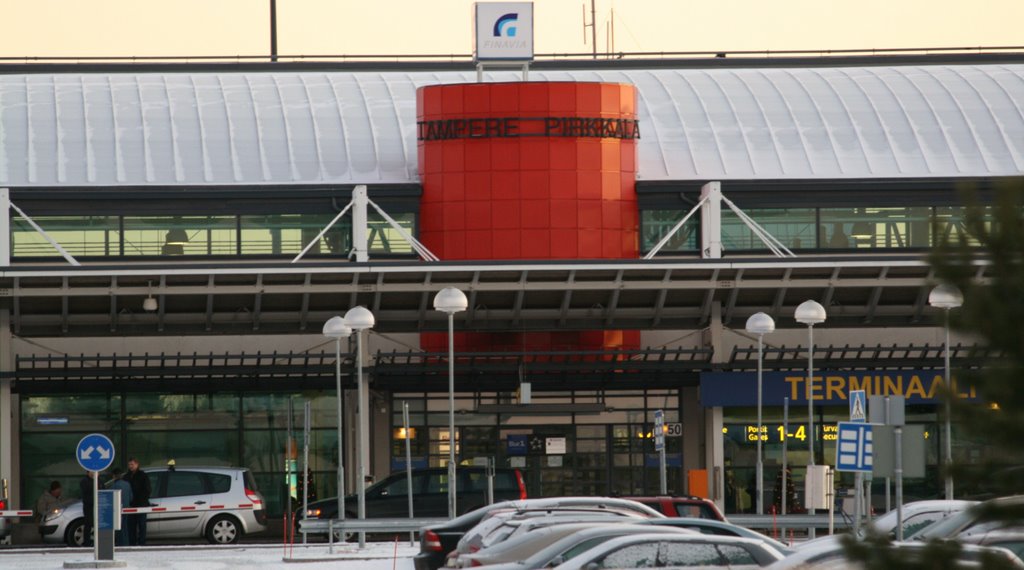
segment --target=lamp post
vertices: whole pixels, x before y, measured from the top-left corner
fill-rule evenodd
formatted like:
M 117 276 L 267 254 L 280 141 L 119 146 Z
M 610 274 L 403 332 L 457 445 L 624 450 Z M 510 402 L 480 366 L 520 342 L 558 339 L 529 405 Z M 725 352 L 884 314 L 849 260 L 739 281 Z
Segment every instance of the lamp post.
M 351 335 L 352 329 L 346 325 L 344 319 L 338 315 L 325 322 L 323 329 L 323 336 L 335 339 L 335 348 L 336 364 L 335 368 L 336 384 L 337 420 L 338 469 L 337 478 L 338 500 L 338 518 L 345 519 L 345 511 L 344 460 L 343 415 L 341 380 L 341 353 L 340 346 L 342 338 L 347 338 Z
M 763 478 L 762 429 L 763 367 L 763 335 L 774 332 L 775 328 L 774 320 L 768 315 L 759 311 L 747 319 L 746 326 L 747 333 L 758 335 L 757 385 L 757 453 L 756 474 L 757 488 L 756 511 L 758 515 L 764 514 L 763 501 L 763 489 L 764 485 Z
M 944 331 L 945 335 L 944 348 L 944 372 L 946 384 L 951 389 L 949 397 L 952 397 L 952 388 L 950 358 L 950 338 L 949 315 L 950 310 L 961 307 L 963 303 L 963 295 L 958 288 L 950 284 L 939 284 L 929 294 L 928 302 L 931 306 L 944 309 Z M 945 498 L 953 501 L 954 489 L 954 483 L 951 471 L 952 463 L 951 422 L 951 408 L 950 399 L 947 398 L 945 406 L 945 463 L 947 471 L 945 482 Z
M 454 328 L 453 321 L 455 313 L 466 310 L 468 303 L 466 296 L 461 290 L 453 287 L 446 287 L 437 293 L 434 299 L 434 309 L 448 314 L 449 368 L 449 434 L 448 491 L 448 513 L 450 519 L 456 517 L 456 472 L 455 447 L 456 443 L 454 413 L 454 343 L 453 336 Z
M 806 382 L 806 394 L 808 409 L 808 435 L 810 447 L 809 467 L 815 466 L 815 437 L 813 411 L 813 356 L 814 352 L 813 325 L 823 323 L 826 319 L 826 312 L 823 306 L 814 300 L 807 300 L 799 305 L 794 314 L 795 320 L 808 326 L 808 374 Z M 814 508 L 808 508 L 808 514 L 814 514 Z M 808 476 L 812 470 L 808 468 Z
M 358 477 L 356 482 L 358 506 L 358 518 L 361 520 L 365 519 L 365 461 L 364 457 L 368 448 L 368 438 L 369 424 L 366 410 L 364 406 L 365 392 L 363 373 L 363 359 L 362 332 L 373 327 L 375 323 L 374 315 L 367 309 L 361 306 L 356 306 L 347 311 L 344 318 L 344 324 L 357 333 L 357 382 L 358 392 L 357 413 L 358 417 L 357 430 L 358 445 L 357 460 Z M 365 547 L 365 532 L 359 532 L 359 548 Z

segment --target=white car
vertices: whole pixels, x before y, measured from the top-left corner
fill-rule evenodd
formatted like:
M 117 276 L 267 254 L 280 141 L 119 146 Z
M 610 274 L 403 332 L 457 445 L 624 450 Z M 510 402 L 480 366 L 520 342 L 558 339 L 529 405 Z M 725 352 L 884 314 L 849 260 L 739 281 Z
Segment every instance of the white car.
M 262 495 L 257 491 L 254 478 L 248 469 L 215 467 L 179 467 L 173 470 L 166 468 L 143 468 L 149 477 L 152 489 L 151 505 L 168 508 L 171 512 L 147 514 L 147 539 L 205 537 L 212 544 L 233 544 L 243 536 L 265 530 L 267 518 Z M 44 518 L 41 529 L 45 543 L 65 543 L 71 546 L 81 546 L 84 542 L 84 520 L 81 500 L 55 510 Z M 179 511 L 181 507 L 202 507 L 206 505 L 234 505 L 251 504 L 256 508 L 243 510 L 209 510 Z
M 745 568 L 758 568 L 771 565 L 782 559 L 782 554 L 757 539 L 696 534 L 663 534 L 638 534 L 611 539 L 582 553 L 555 567 L 560 570 L 578 570 L 623 569 L 657 567 Z

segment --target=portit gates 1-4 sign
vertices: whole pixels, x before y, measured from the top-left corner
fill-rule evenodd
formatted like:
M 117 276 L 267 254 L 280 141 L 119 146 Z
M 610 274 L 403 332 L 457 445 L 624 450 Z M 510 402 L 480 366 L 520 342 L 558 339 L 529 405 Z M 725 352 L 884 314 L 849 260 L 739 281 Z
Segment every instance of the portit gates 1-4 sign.
M 532 61 L 534 56 L 533 49 L 533 4 L 528 2 L 475 3 L 475 46 L 474 53 L 476 61 Z

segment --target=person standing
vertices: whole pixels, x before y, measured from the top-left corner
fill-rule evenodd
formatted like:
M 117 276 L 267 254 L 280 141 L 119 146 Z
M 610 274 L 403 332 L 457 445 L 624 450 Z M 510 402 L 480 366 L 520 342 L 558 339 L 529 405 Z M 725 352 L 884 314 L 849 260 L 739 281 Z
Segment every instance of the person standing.
M 63 501 L 61 500 L 62 488 L 60 481 L 52 481 L 48 489 L 43 492 L 35 504 L 36 520 L 41 536 L 43 532 L 43 524 L 47 515 L 51 513 L 62 505 Z
M 82 503 L 84 520 L 83 533 L 83 546 L 91 546 L 93 542 L 94 500 L 93 480 L 99 475 L 93 471 L 87 471 L 87 474 L 79 481 Z
M 124 477 L 131 487 L 132 495 L 130 506 L 135 507 L 146 507 L 150 506 L 149 500 L 152 492 L 150 481 L 147 474 L 139 468 L 139 462 L 134 456 L 128 459 L 128 472 Z M 128 544 L 135 546 L 142 546 L 146 545 L 147 514 L 130 514 L 127 519 L 128 527 Z
M 115 468 L 112 472 L 113 482 L 111 486 L 112 489 L 121 491 L 120 504 L 121 508 L 123 509 L 131 505 L 133 493 L 130 483 L 124 480 L 124 471 L 120 468 Z M 116 531 L 115 538 L 115 546 L 125 546 L 129 545 L 128 534 L 128 518 L 130 515 L 121 514 L 121 530 Z

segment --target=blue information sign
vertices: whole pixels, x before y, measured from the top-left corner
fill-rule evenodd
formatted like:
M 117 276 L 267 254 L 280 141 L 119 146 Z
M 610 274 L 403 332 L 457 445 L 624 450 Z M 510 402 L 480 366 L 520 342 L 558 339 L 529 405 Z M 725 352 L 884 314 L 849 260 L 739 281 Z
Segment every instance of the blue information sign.
M 98 528 L 101 530 L 115 530 L 115 500 L 114 502 L 115 491 L 111 490 L 100 490 L 98 495 L 96 504 L 98 511 Z
M 106 469 L 113 463 L 115 455 L 114 447 L 110 439 L 103 435 L 94 433 L 83 437 L 76 448 L 75 455 L 78 462 L 81 467 L 89 471 L 102 471 Z
M 507 455 L 512 456 L 523 456 L 527 455 L 528 435 L 524 434 L 507 435 Z
M 872 472 L 873 464 L 872 424 L 848 422 L 838 422 L 836 471 Z

